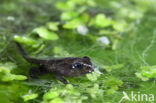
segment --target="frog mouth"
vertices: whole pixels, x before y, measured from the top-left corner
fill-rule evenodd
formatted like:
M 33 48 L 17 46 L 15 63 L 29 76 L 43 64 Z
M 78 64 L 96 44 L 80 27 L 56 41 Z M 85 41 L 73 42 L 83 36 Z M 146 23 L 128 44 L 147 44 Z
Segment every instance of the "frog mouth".
M 94 69 L 90 69 L 88 72 L 90 73 L 94 71 Z
M 88 72 L 90 73 L 94 71 L 94 66 L 91 66 L 90 64 L 89 68 L 90 68 Z
M 89 73 L 93 72 L 91 71 L 93 70 L 89 70 Z

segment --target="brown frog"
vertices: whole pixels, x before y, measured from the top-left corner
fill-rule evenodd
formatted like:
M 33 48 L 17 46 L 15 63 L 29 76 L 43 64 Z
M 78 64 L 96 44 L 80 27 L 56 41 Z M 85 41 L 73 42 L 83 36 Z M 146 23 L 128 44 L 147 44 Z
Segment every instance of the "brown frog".
M 38 69 L 34 68 L 31 68 L 30 71 L 30 76 L 33 77 L 34 77 L 34 74 L 49 73 L 51 73 L 55 75 L 56 79 L 57 79 L 65 84 L 68 84 L 67 80 L 62 77 L 72 77 L 79 76 L 85 74 L 90 73 L 94 71 L 94 68 L 90 59 L 88 56 L 85 56 L 81 58 L 77 57 L 58 58 L 56 58 L 48 60 L 32 58 L 27 55 L 21 45 L 17 42 L 15 42 L 20 52 L 25 59 L 30 63 L 38 65 Z

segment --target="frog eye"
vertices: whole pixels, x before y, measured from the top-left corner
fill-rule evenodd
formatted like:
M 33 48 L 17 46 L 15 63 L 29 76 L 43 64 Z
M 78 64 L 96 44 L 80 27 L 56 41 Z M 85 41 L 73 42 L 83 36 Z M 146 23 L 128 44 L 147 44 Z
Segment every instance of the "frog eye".
M 83 58 L 90 61 L 90 58 L 88 56 L 84 56 Z
M 83 64 L 80 64 L 76 63 L 71 67 L 74 69 L 82 69 L 83 68 Z

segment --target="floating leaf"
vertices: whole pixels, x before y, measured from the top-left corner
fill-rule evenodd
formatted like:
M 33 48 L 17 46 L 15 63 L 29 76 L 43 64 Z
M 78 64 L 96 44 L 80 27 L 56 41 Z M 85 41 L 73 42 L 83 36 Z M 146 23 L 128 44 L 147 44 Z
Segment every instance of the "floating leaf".
M 11 74 L 11 70 L 15 68 L 17 66 L 15 64 L 11 63 L 7 63 L 3 64 L 0 64 L 0 80 L 6 82 L 16 80 L 23 80 L 27 79 L 27 77 L 23 75 L 19 75 Z
M 91 74 L 87 74 L 87 78 L 91 81 L 96 81 L 97 79 L 97 77 L 96 76 Z
M 114 22 L 113 24 L 113 28 L 117 31 L 121 32 L 125 31 L 127 27 L 127 23 L 123 21 L 119 22 Z
M 67 12 L 63 12 L 61 15 L 61 20 L 70 20 L 78 16 L 78 13 L 77 12 L 69 11 Z
M 151 78 L 156 78 L 156 66 L 155 65 L 153 66 L 144 66 L 138 69 L 140 70 L 136 73 L 135 73 L 137 77 L 143 80 L 144 81 L 146 81 L 150 79 Z
M 30 93 L 32 94 L 27 94 L 21 97 L 25 100 L 23 101 L 28 101 L 34 99 L 38 97 L 38 94 L 34 93 Z
M 53 51 L 55 54 L 60 54 L 61 52 L 61 48 L 57 47 L 55 47 L 54 46 Z
M 64 2 L 58 2 L 56 5 L 57 8 L 64 11 L 67 10 L 74 10 L 75 8 L 75 2 L 71 1 L 67 1 L 66 3 Z
M 8 75 L 4 75 L 2 78 L 2 81 L 6 81 L 4 82 L 15 80 L 26 80 L 28 78 L 26 76 L 20 75 L 10 74 L 6 74 Z
M 156 68 L 154 68 L 150 71 L 152 75 L 152 77 L 156 78 Z
M 106 18 L 107 17 L 103 14 L 98 14 L 97 16 L 96 14 L 95 21 L 93 21 L 97 27 L 107 27 L 111 25 L 112 23 L 112 21 L 110 19 Z
M 85 10 L 88 8 L 86 6 L 82 6 L 76 11 L 80 14 L 82 14 L 82 16 L 78 16 L 81 17 L 83 17 L 83 13 L 84 14 L 85 14 Z
M 17 67 L 16 66 L 14 63 L 8 62 L 6 63 L 0 63 L 0 73 L 6 74 L 10 74 L 11 70 Z
M 128 8 L 124 7 L 119 10 L 119 15 L 121 15 L 123 17 L 127 17 L 131 19 L 135 19 L 134 20 L 139 18 L 139 19 L 143 17 L 143 12 L 141 12 L 137 10 L 133 9 L 135 10 Z
M 116 50 L 117 48 L 117 44 L 118 46 L 119 41 L 120 40 L 117 39 L 113 40 L 112 49 L 112 50 Z
M 57 22 L 49 22 L 46 24 L 49 29 L 53 31 L 58 31 L 58 27 L 59 23 Z
M 123 83 L 120 79 L 116 78 L 110 76 L 109 78 L 108 76 L 108 79 L 105 84 L 105 86 L 109 87 L 113 87 L 117 85 L 117 86 L 121 86 Z
M 9 74 L 10 72 L 10 70 L 3 67 L 0 67 L 0 73 Z
M 144 76 L 148 78 L 151 78 L 152 77 L 151 73 L 152 74 L 150 71 L 146 71 L 142 73 L 142 76 Z
M 24 36 L 20 37 L 22 36 L 15 35 L 14 38 L 15 41 L 26 45 L 34 45 L 35 43 L 35 42 L 32 38 Z
M 86 24 L 88 22 L 90 18 L 89 14 L 85 13 L 83 13 L 81 19 L 82 17 L 82 19 Z
M 69 84 L 65 86 L 67 87 L 66 88 L 70 90 L 74 89 L 73 88 L 73 85 Z
M 113 89 L 108 89 L 106 93 L 109 95 L 111 95 L 115 93 L 115 90 Z
M 64 103 L 62 99 L 60 98 L 56 98 L 54 99 L 49 102 L 50 103 Z
M 108 72 L 110 72 L 114 69 L 119 69 L 123 67 L 125 65 L 121 64 L 117 64 L 115 65 L 107 66 L 103 65 L 102 67 Z
M 79 19 L 75 19 L 70 21 L 69 21 L 64 24 L 63 27 L 63 28 L 68 29 L 76 29 L 78 26 L 82 24 L 82 21 Z
M 22 75 L 15 75 L 14 80 L 26 80 L 28 78 L 26 76 Z
M 103 92 L 103 90 L 99 88 L 99 84 L 95 83 L 93 87 L 91 88 L 87 88 L 87 92 L 89 93 L 92 98 L 95 98 L 100 95 L 102 96 Z
M 44 27 L 41 27 L 34 29 L 34 32 L 38 34 L 41 38 L 48 40 L 57 40 L 59 38 L 55 32 L 48 31 L 48 29 Z
M 43 97 L 44 100 L 49 100 L 55 98 L 59 96 L 59 93 L 56 91 L 50 91 L 46 93 L 45 93 Z
M 143 81 L 145 81 L 149 80 L 149 78 L 145 77 L 142 76 L 141 73 L 135 73 L 135 75 Z
M 96 6 L 96 2 L 95 4 L 94 0 L 86 0 L 86 1 L 88 5 L 93 7 Z

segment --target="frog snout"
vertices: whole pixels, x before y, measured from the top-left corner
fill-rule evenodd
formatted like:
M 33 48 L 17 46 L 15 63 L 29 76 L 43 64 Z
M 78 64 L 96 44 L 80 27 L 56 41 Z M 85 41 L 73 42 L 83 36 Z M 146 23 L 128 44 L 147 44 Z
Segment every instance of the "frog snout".
M 95 67 L 94 66 L 90 66 L 89 69 L 89 73 L 93 72 Z

